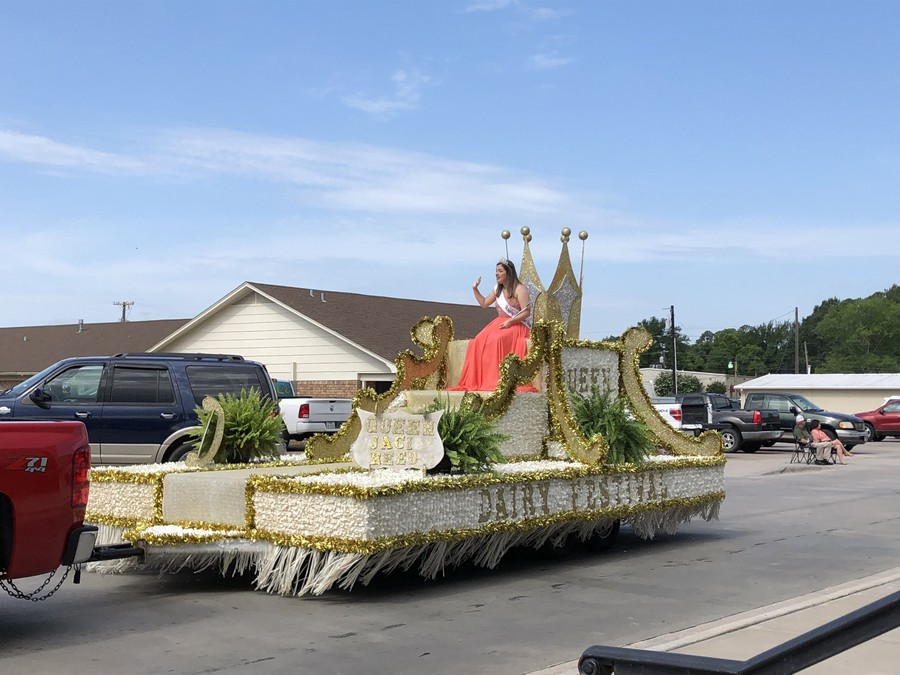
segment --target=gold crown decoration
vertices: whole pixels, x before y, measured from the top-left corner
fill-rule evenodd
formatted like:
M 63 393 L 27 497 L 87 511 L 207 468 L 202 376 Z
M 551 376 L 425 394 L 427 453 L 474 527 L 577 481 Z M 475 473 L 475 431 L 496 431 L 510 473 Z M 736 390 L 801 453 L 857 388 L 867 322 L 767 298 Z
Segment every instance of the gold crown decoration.
M 562 248 L 555 275 L 549 285 L 548 292 L 553 299 L 550 304 L 558 314 L 554 318 L 563 324 L 567 337 L 573 339 L 579 339 L 582 292 L 581 284 L 575 277 L 568 249 L 568 243 L 571 232 L 570 228 L 566 227 L 561 230 Z M 583 243 L 587 236 L 587 232 L 582 232 L 580 236 Z
M 545 289 L 536 270 L 529 246 L 532 236 L 528 227 L 522 227 L 520 231 L 523 237 L 524 245 L 522 261 L 520 268 L 520 280 L 527 288 L 531 299 L 533 320 L 547 322 L 558 321 L 564 326 L 566 337 L 573 339 L 579 339 L 583 277 L 584 242 L 589 235 L 584 230 L 578 234 L 582 243 L 582 264 L 581 279 L 576 279 L 569 254 L 568 243 L 572 231 L 567 226 L 561 230 L 562 247 L 556 271 L 548 288 Z M 504 239 L 508 239 L 509 235 L 508 231 L 504 231 L 502 235 Z
M 546 313 L 546 304 L 547 300 L 545 290 L 539 276 L 530 251 L 529 244 L 532 237 L 529 227 L 523 226 L 520 230 L 523 240 L 523 253 L 522 260 L 519 270 L 519 280 L 526 288 L 529 294 L 532 311 L 531 315 L 534 321 L 541 320 Z

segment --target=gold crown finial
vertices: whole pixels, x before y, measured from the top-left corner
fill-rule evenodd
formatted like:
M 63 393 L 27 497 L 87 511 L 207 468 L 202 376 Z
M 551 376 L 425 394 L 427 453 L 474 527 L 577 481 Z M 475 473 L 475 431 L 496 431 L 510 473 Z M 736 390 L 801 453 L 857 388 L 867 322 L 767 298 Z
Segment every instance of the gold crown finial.
M 571 229 L 567 227 L 564 227 L 561 231 L 562 236 L 561 239 L 562 243 L 567 243 L 571 234 Z
M 530 233 L 530 228 L 526 226 L 524 226 L 520 229 L 520 233 L 521 233 L 523 237 L 528 237 Z
M 510 238 L 511 234 L 509 230 L 503 230 L 501 233 L 501 237 L 505 240 L 507 240 Z
M 581 231 L 578 236 L 580 240 L 585 241 L 588 237 L 588 233 L 585 231 Z

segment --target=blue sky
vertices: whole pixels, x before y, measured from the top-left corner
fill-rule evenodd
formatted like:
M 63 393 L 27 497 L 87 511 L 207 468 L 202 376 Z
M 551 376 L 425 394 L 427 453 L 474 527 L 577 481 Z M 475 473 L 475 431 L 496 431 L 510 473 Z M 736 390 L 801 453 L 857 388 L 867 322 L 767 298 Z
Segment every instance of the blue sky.
M 0 326 L 116 321 L 122 312 L 115 302 L 130 301 L 129 320 L 193 317 L 245 281 L 462 303 L 472 302 L 471 283 L 478 275 L 489 281 L 505 246 L 499 232 L 511 229 L 510 258 L 521 257 L 520 227 L 531 227 L 533 253 L 545 284 L 553 277 L 562 227 L 586 231 L 582 337 L 600 339 L 675 307 L 677 322 L 692 340 L 705 331 L 808 315 L 823 299 L 865 297 L 900 280 L 900 1 L 748 0 L 533 2 L 508 0 L 91 2 L 0 1 L 0 218 L 4 287 Z M 569 243 L 578 270 L 581 241 Z

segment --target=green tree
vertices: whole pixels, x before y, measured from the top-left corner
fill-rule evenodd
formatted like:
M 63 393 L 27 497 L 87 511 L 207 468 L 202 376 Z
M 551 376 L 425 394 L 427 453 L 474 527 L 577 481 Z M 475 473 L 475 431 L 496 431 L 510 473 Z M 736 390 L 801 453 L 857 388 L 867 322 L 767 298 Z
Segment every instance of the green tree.
M 672 368 L 672 339 L 671 330 L 667 328 L 667 320 L 663 318 L 652 317 L 640 321 L 638 325 L 648 331 L 653 341 L 650 349 L 640 355 L 640 367 L 644 368 L 659 365 Z M 695 369 L 691 345 L 679 327 L 676 324 L 675 333 L 675 344 L 678 367 L 682 369 Z
M 900 343 L 897 328 L 900 324 L 900 304 L 890 299 L 898 293 L 881 292 L 864 299 L 843 301 L 834 306 L 816 325 L 814 334 L 826 348 L 824 362 L 818 370 L 824 372 L 861 373 L 870 372 L 893 372 L 900 369 Z

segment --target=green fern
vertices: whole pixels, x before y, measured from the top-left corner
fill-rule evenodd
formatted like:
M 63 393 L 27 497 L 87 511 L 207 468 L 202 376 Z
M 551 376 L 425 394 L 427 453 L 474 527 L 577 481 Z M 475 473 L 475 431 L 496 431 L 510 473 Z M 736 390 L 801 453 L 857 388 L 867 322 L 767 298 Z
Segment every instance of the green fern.
M 499 446 L 510 437 L 497 431 L 495 423 L 487 419 L 480 410 L 465 406 L 451 408 L 448 401 L 436 399 L 424 412 L 444 410 L 437 427 L 447 456 L 452 466 L 464 473 L 484 472 L 491 470 L 491 465 L 505 461 Z
M 622 397 L 613 400 L 607 392 L 601 392 L 595 383 L 588 397 L 574 391 L 569 392 L 574 415 L 582 434 L 588 438 L 599 433 L 607 442 L 609 446 L 608 464 L 641 463 L 653 449 L 653 437 L 648 427 L 630 414 Z
M 258 389 L 252 389 L 248 392 L 243 389 L 239 397 L 229 394 L 220 394 L 217 399 L 224 412 L 224 434 L 222 442 L 214 458 L 215 463 L 245 463 L 258 460 L 277 459 L 279 455 L 278 444 L 281 440 L 283 423 L 278 411 L 277 402 L 268 398 L 263 398 Z M 199 428 L 191 430 L 190 434 L 193 438 L 195 447 L 200 443 L 204 429 L 209 422 L 213 413 L 199 406 L 195 409 L 199 418 Z

